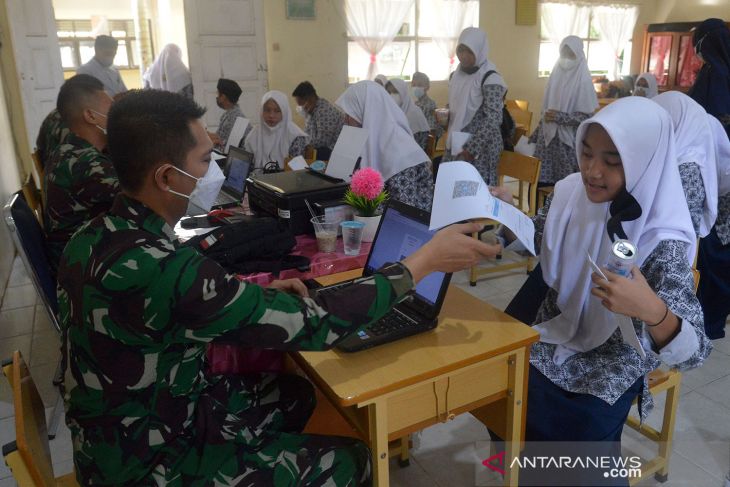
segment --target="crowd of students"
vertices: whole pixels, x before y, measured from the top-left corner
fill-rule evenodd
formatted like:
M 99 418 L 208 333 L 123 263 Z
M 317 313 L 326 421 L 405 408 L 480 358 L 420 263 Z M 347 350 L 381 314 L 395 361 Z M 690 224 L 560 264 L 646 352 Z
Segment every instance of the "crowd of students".
M 176 49 L 166 48 L 145 77 L 149 89 L 113 92 L 103 40 L 94 59 L 109 80 L 99 79 L 92 70 L 65 81 L 55 109 L 43 122 L 37 144 L 45 169 L 44 227 L 59 288 L 60 320 L 66 330 L 70 369 L 75 380 L 67 398 L 67 421 L 74 437 L 74 463 L 81 484 L 191 484 L 274 485 L 274 477 L 298 485 L 368 485 L 370 474 L 369 450 L 358 441 L 300 434 L 315 405 L 312 387 L 302 378 L 271 374 L 229 377 L 208 375 L 204 365 L 205 346 L 222 337 L 247 345 L 284 350 L 325 350 L 366 323 L 377 320 L 431 271 L 459 271 L 499 252 L 500 248 L 464 235 L 480 229 L 475 223 L 451 226 L 403 262 L 387 264 L 370 278 L 313 301 L 299 280 L 276 281 L 267 289 L 241 282 L 192 248 L 177 246 L 172 229 L 192 202 L 207 211 L 210 194 L 220 189 L 210 150 L 224 147 L 235 119 L 244 116 L 237 103 L 242 89 L 232 80 L 220 79 L 216 102 L 224 111 L 217 133 L 208 133 Z M 694 31 L 694 44 L 706 62 L 688 96 L 674 91 L 655 96 L 656 80 L 636 81 L 644 95 L 621 99 L 599 111 L 580 38 L 566 37 L 544 93 L 541 120 L 531 137 L 542 164 L 540 183 L 554 185 L 554 191 L 533 219 L 541 267 L 529 278 L 544 282 L 545 293 L 526 293 L 541 340 L 531 348 L 526 440 L 619 442 L 631 402 L 639 396 L 642 417 L 652 406 L 646 376 L 662 362 L 683 369 L 700 366 L 712 350 L 711 339 L 723 337 L 730 298 L 730 32 L 723 22 L 711 18 Z M 299 84 L 292 94 L 305 121 L 304 131 L 293 122 L 286 94 L 270 90 L 261 100 L 258 122 L 245 134 L 241 145 L 254 154 L 256 167 L 283 164 L 311 144 L 322 158 L 331 151 L 344 124 L 364 128 L 369 134 L 361 164 L 381 171 L 391 197 L 430 211 L 434 190 L 431 161 L 424 150 L 424 136 L 442 136 L 426 74 L 415 73 L 410 94 L 404 81 L 384 78 L 352 84 L 333 104 L 319 96 L 309 81 Z M 496 185 L 496 165 L 504 147 L 501 126 L 507 83 L 490 59 L 486 32 L 470 27 L 461 33 L 457 49 L 459 65 L 449 81 L 449 133 L 465 132 L 471 135 L 456 156 L 451 154 L 452 137 L 447 138 L 444 159 L 471 161 L 489 185 Z M 638 246 L 639 257 L 629 279 L 607 271 L 603 280 L 578 255 L 588 251 L 598 263 L 606 262 L 614 238 L 627 238 Z M 615 317 L 631 321 L 644 353 L 625 343 Z M 700 297 L 695 296 L 692 270 L 699 237 Z M 494 195 L 512 203 L 512 195 L 504 188 L 491 188 Z

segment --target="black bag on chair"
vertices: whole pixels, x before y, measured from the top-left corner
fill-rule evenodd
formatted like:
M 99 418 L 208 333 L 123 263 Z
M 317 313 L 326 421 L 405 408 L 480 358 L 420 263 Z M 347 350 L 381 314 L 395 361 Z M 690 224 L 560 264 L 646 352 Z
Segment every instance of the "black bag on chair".
M 183 244 L 195 248 L 202 254 L 214 260 L 230 272 L 245 274 L 257 272 L 270 272 L 277 274 L 282 270 L 294 268 L 304 271 L 309 268 L 309 259 L 303 256 L 289 255 L 296 244 L 296 240 L 293 234 L 275 219 L 269 217 L 236 223 L 221 226 L 206 234 L 194 237 Z

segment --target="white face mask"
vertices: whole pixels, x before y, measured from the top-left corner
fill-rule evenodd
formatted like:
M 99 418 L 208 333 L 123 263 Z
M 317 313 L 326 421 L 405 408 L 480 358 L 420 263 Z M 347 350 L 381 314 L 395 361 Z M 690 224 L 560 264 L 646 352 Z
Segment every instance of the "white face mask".
M 396 105 L 400 106 L 401 102 L 401 98 L 399 94 L 397 93 L 391 93 L 390 95 L 395 103 L 396 103 Z
M 559 62 L 560 67 L 565 70 L 568 70 L 574 67 L 577 63 L 577 59 L 572 59 L 561 57 L 560 57 L 558 62 Z
M 425 89 L 422 87 L 416 86 L 418 87 L 412 87 L 412 93 L 415 98 L 418 99 L 422 98 L 425 94 Z
M 201 178 L 197 178 L 179 168 L 172 166 L 177 171 L 191 178 L 196 180 L 196 185 L 192 192 L 188 195 L 175 191 L 168 187 L 167 191 L 189 200 L 186 212 L 188 216 L 201 214 L 209 212 L 218 195 L 225 180 L 225 176 L 218 165 L 216 161 L 211 161 L 207 171 Z

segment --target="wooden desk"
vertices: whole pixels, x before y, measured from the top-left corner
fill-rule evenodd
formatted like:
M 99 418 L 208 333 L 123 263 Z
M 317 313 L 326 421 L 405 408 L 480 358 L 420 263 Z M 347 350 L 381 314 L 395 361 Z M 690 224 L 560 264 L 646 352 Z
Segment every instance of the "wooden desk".
M 539 338 L 536 331 L 452 285 L 448 291 L 437 329 L 361 352 L 348 354 L 333 350 L 326 352 L 301 352 L 292 357 L 348 420 L 369 440 L 373 456 L 374 486 L 385 487 L 389 485 L 388 442 L 437 423 L 449 421 L 459 414 L 505 399 L 507 403 L 507 459 L 516 456 L 524 436 L 529 346 Z M 361 275 L 359 270 L 318 278 L 325 285 Z M 506 472 L 505 485 L 517 485 L 517 469 Z

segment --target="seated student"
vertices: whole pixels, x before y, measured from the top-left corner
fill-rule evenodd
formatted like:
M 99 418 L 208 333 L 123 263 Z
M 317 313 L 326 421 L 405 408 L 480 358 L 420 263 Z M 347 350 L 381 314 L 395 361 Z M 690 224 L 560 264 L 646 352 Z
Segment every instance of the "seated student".
M 50 155 L 69 133 L 68 127 L 62 122 L 60 113 L 55 107 L 46 117 L 41 124 L 36 141 L 36 148 L 42 166 L 46 169 Z
M 345 112 L 347 125 L 365 128 L 369 133 L 361 161 L 361 167 L 372 167 L 381 173 L 386 183 L 385 188 L 391 197 L 417 207 L 430 211 L 433 199 L 434 188 L 429 158 L 414 140 L 403 111 L 393 103 L 386 91 L 382 89 L 374 82 L 365 80 L 350 86 L 335 103 Z
M 219 151 L 224 151 L 231 131 L 238 117 L 246 118 L 238 104 L 238 101 L 242 92 L 240 87 L 235 81 L 228 79 L 222 78 L 218 80 L 217 88 L 216 105 L 225 111 L 221 116 L 216 134 L 208 133 L 215 145 L 214 148 Z M 244 139 L 251 129 L 251 125 L 249 125 L 244 135 Z
M 304 81 L 297 86 L 292 94 L 297 103 L 296 111 L 305 118 L 305 132 L 311 137 L 311 144 L 316 150 L 318 160 L 328 160 L 342 129 L 344 122 L 344 114 L 334 105 L 327 100 L 318 96 L 316 90 L 310 82 Z
M 658 95 L 657 78 L 651 73 L 642 73 L 637 79 L 634 86 L 633 96 L 640 96 L 648 98 L 652 98 Z
M 205 111 L 184 96 L 164 91 L 144 90 L 131 93 L 113 106 L 109 118 L 109 148 L 123 188 L 109 213 L 94 220 L 74 236 L 64 252 L 59 271 L 59 302 L 61 322 L 68 335 L 70 369 L 77 384 L 69 390 L 66 420 L 73 436 L 75 473 L 81 485 L 257 485 L 370 485 L 370 455 L 366 445 L 354 439 L 300 434 L 315 405 L 314 388 L 299 376 L 264 373 L 236 376 L 216 376 L 205 373 L 205 345 L 219 337 L 248 346 L 281 350 L 325 350 L 364 325 L 380 318 L 424 277 L 434 271 L 458 271 L 499 250 L 464 235 L 480 228 L 474 224 L 455 225 L 436 234 L 431 241 L 400 263 L 388 263 L 373 276 L 315 300 L 306 297 L 306 287 L 298 280 L 275 281 L 268 289 L 240 281 L 191 247 L 179 246 L 173 241 L 172 229 L 191 203 L 209 209 L 221 184 L 211 184 L 211 143 L 201 119 Z
M 430 133 L 430 127 L 423 113 L 412 101 L 409 95 L 406 83 L 400 79 L 392 79 L 386 85 L 386 89 L 396 103 L 401 109 L 405 113 L 409 126 L 414 138 L 420 147 L 425 151 L 428 141 L 428 137 Z
M 533 324 L 542 337 L 531 349 L 526 432 L 525 441 L 606 442 L 607 449 L 616 455 L 625 419 L 633 400 L 640 395 L 640 415 L 645 418 L 653 403 L 645 376 L 663 362 L 683 370 L 700 366 L 713 348 L 703 330 L 702 313 L 693 291 L 694 285 L 690 266 L 696 243 L 687 204 L 676 196 L 682 192 L 674 151 L 672 123 L 667 113 L 655 104 L 639 97 L 628 97 L 612 103 L 579 126 L 576 140 L 580 171 L 558 182 L 551 197 L 533 220 L 544 280 L 550 287 Z M 627 238 L 637 245 L 639 254 L 630 279 L 604 270 L 608 280 L 598 277 L 583 256 L 587 250 L 600 266 L 608 260 L 612 238 Z M 645 359 L 624 340 L 616 320 L 630 318 L 646 355 Z M 509 189 L 499 188 L 492 193 L 507 201 Z M 542 472 L 521 469 L 521 480 Z
M 292 122 L 291 113 L 286 95 L 279 91 L 269 91 L 262 96 L 260 118 L 260 123 L 250 133 L 246 138 L 244 146 L 246 150 L 254 154 L 255 160 L 255 168 L 259 170 L 273 165 L 269 164 L 275 162 L 274 166 L 283 171 L 285 165 L 285 160 L 304 154 L 305 149 L 309 142 L 309 136 Z
M 107 143 L 106 129 L 107 125 L 107 114 L 112 101 L 99 80 L 89 75 L 76 75 L 62 84 L 57 101 L 57 108 L 63 122 L 69 129 L 69 133 L 50 155 L 44 179 L 44 229 L 46 236 L 51 267 L 55 270 L 64 247 L 76 230 L 94 217 L 107 211 L 119 189 L 116 172 L 108 156 L 103 152 Z
M 421 72 L 414 72 L 411 83 L 411 90 L 415 99 L 415 103 L 422 111 L 429 125 L 431 132 L 438 141 L 443 133 L 443 129 L 436 119 L 436 102 L 427 95 L 430 88 L 430 80 L 428 76 Z

